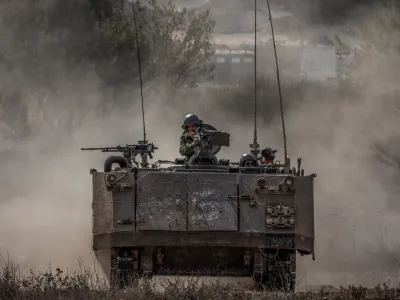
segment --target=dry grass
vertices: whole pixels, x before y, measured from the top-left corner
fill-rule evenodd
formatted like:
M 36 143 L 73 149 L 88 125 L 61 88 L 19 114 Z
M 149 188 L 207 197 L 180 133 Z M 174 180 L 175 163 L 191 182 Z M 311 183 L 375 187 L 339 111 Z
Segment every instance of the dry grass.
M 9 300 L 39 299 L 43 300 L 52 299 L 100 299 L 104 300 L 111 299 L 126 300 L 131 299 L 144 300 L 157 299 L 161 300 L 178 299 L 219 299 L 283 299 L 313 299 L 317 300 L 342 299 L 400 299 L 400 289 L 392 288 L 384 284 L 371 288 L 350 286 L 338 288 L 334 291 L 326 291 L 298 292 L 294 295 L 279 293 L 269 293 L 265 291 L 253 291 L 245 290 L 237 285 L 225 285 L 217 283 L 205 285 L 200 285 L 195 281 L 184 284 L 180 281 L 163 284 L 164 290 L 162 291 L 154 288 L 150 281 L 143 281 L 139 284 L 122 290 L 111 288 L 100 276 L 88 271 L 66 273 L 59 269 L 52 271 L 42 272 L 30 270 L 29 274 L 22 275 L 17 265 L 10 261 L 3 260 L 0 273 L 0 299 Z

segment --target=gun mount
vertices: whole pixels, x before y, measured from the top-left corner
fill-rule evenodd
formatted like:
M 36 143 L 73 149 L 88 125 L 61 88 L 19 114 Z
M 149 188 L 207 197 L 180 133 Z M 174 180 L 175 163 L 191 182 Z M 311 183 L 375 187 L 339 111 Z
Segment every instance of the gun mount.
M 113 163 L 117 163 L 121 166 L 119 167 L 132 168 L 134 167 L 139 168 L 139 162 L 136 161 L 136 156 L 139 155 L 141 156 L 141 160 L 140 167 L 147 168 L 149 164 L 147 159 L 147 155 L 151 159 L 153 158 L 152 154 L 158 149 L 153 143 L 147 143 L 147 141 L 139 141 L 138 144 L 127 144 L 124 146 L 119 145 L 114 147 L 99 147 L 85 148 L 81 148 L 82 151 L 88 151 L 99 150 L 102 152 L 121 152 L 123 157 L 111 156 L 106 160 L 104 169 L 106 173 L 107 172 L 111 171 L 111 167 Z
M 207 140 L 208 143 L 219 147 L 223 146 L 228 147 L 230 146 L 230 134 L 225 132 L 219 131 L 209 125 L 205 126 L 203 126 L 207 124 L 205 124 L 201 127 L 197 129 L 198 133 L 203 140 Z
M 196 131 L 195 136 L 198 140 L 197 144 L 194 148 L 194 154 L 188 159 L 187 164 L 192 165 L 213 165 L 218 164 L 218 160 L 215 156 L 220 152 L 222 146 L 229 147 L 230 145 L 230 134 L 225 132 L 220 131 L 208 124 L 202 124 Z

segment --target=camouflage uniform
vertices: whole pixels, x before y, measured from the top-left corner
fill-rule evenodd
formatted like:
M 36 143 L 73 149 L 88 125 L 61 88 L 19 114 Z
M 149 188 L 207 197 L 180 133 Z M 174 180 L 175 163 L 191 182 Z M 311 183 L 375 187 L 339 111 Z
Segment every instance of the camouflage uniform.
M 188 136 L 186 132 L 185 132 L 181 135 L 180 140 L 180 144 L 179 153 L 183 156 L 189 157 L 194 154 L 194 150 L 191 146 L 193 139 L 192 137 Z
M 195 150 L 194 149 L 196 145 L 194 138 L 188 135 L 187 132 L 185 132 L 181 135 L 180 140 L 180 144 L 179 153 L 183 156 L 185 156 L 188 160 L 195 152 Z
M 194 147 L 198 144 L 193 142 L 196 140 L 193 137 L 189 136 L 186 130 L 186 126 L 190 124 L 194 124 L 198 126 L 202 124 L 202 120 L 199 119 L 196 115 L 192 114 L 187 114 L 189 115 L 186 115 L 183 123 L 182 128 L 185 129 L 180 138 L 180 144 L 179 153 L 183 156 L 185 156 L 187 160 L 188 159 L 195 153 Z

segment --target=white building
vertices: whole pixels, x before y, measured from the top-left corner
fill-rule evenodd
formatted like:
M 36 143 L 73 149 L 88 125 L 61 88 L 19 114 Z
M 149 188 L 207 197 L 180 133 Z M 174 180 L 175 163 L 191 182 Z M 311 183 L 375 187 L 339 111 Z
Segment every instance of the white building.
M 337 78 L 339 70 L 338 65 L 339 60 L 334 46 L 322 45 L 314 45 L 280 36 L 276 39 L 278 60 L 280 75 L 282 82 L 321 81 Z M 239 49 L 252 49 L 254 46 L 254 35 L 248 34 L 246 35 L 236 35 L 219 37 L 218 35 L 214 37 L 214 47 L 217 49 L 215 55 L 215 63 L 216 63 L 214 79 L 215 83 L 223 83 L 240 82 L 242 78 L 254 76 L 254 51 L 250 50 L 246 51 Z M 259 75 L 276 77 L 276 66 L 274 50 L 272 42 L 268 36 L 261 36 L 257 42 L 257 71 Z M 225 51 L 220 50 L 221 48 L 230 49 Z
M 338 74 L 338 58 L 336 54 L 336 50 L 333 46 L 319 45 L 308 45 L 303 49 L 303 53 L 301 63 L 301 74 L 300 79 L 306 81 L 323 81 L 331 79 L 337 78 Z

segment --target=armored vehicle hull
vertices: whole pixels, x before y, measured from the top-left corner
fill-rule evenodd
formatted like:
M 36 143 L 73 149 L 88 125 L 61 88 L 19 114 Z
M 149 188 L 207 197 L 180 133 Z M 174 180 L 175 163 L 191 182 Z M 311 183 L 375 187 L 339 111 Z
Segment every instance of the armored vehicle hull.
M 260 167 L 235 167 L 229 165 L 199 166 L 174 165 L 164 168 L 122 168 L 106 172 L 92 170 L 93 182 L 93 249 L 104 271 L 113 283 L 123 284 L 131 276 L 184 275 L 215 276 L 248 276 L 271 289 L 294 290 L 296 270 L 296 251 L 303 255 L 314 254 L 314 208 L 313 187 L 315 175 L 302 176 L 301 172 L 284 174 L 278 168 Z

